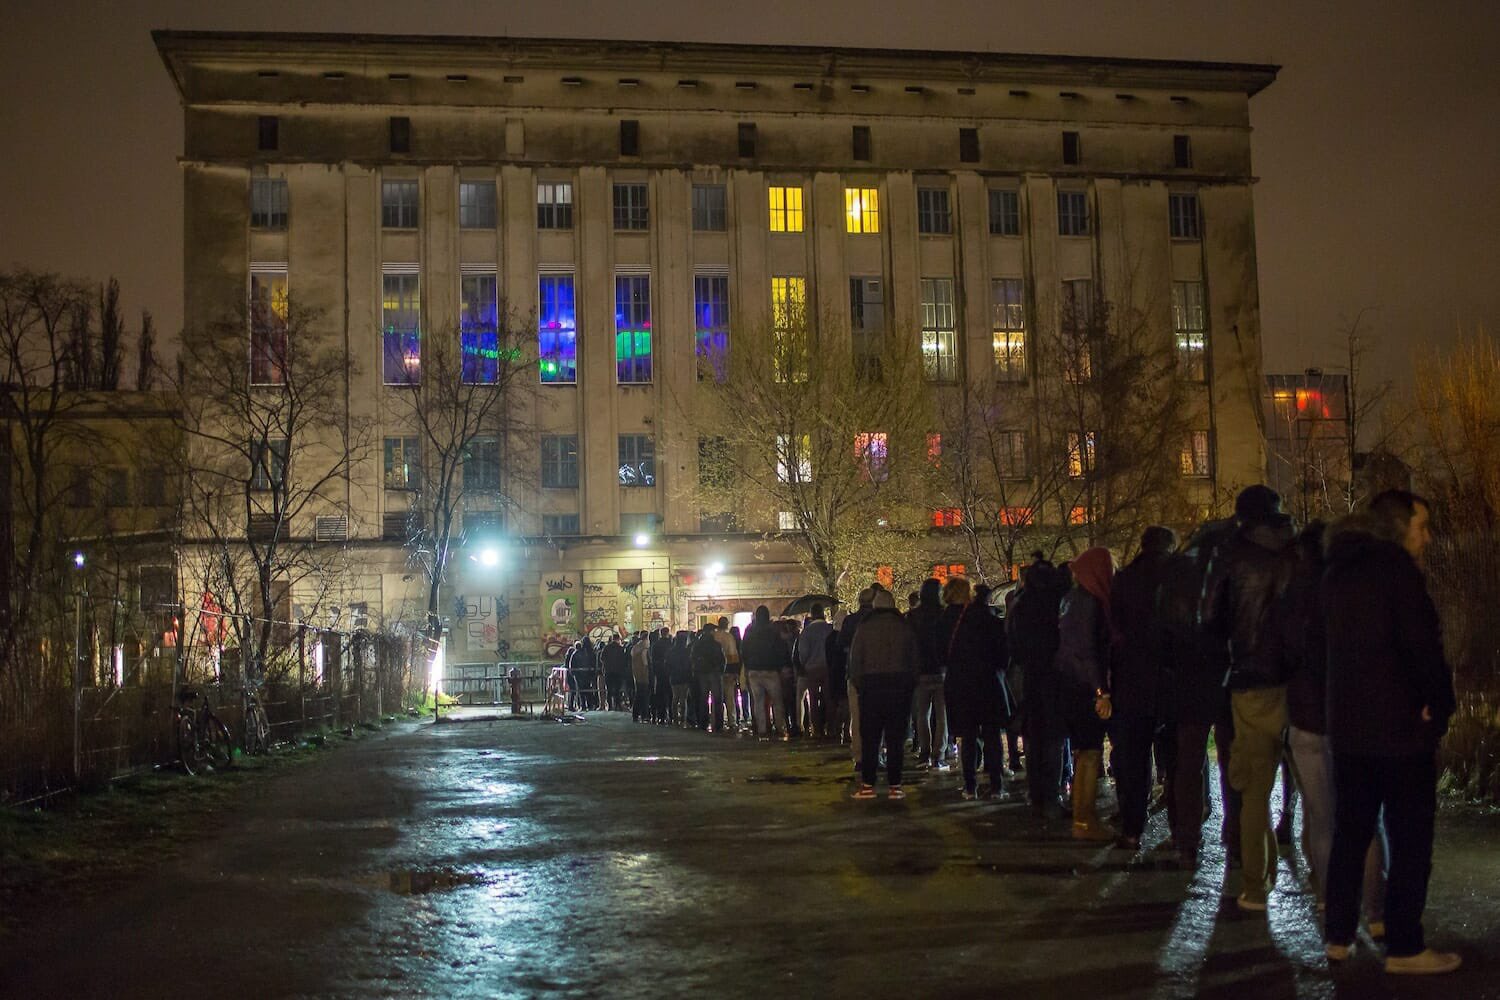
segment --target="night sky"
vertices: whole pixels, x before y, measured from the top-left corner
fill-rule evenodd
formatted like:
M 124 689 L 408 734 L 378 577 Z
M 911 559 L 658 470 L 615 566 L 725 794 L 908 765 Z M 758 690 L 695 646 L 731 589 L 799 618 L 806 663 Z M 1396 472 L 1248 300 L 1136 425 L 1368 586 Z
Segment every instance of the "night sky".
M 425 0 L 209 4 L 199 0 L 130 0 L 115 3 L 9 0 L 0 30 L 0 266 L 19 264 L 95 278 L 119 276 L 128 306 L 152 308 L 161 329 L 175 331 L 181 322 L 181 180 L 175 161 L 183 140 L 177 98 L 148 35 L 152 28 L 522 35 L 908 47 L 1271 62 L 1284 66 L 1279 80 L 1252 102 L 1262 314 L 1267 372 L 1337 365 L 1336 333 L 1355 313 L 1372 306 L 1371 329 L 1383 338 L 1374 370 L 1400 378 L 1417 346 L 1479 325 L 1500 333 L 1500 6 L 1493 2 L 1381 2 L 1280 0 L 1192 5 L 1151 0 L 1128 3 L 867 0 L 861 3 L 758 0 L 754 3 L 551 1 L 519 4 Z

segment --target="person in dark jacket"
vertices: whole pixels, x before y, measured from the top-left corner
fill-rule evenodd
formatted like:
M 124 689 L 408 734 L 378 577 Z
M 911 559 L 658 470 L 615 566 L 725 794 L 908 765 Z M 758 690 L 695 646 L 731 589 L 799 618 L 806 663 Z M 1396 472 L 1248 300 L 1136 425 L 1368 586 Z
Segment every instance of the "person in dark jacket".
M 779 633 L 766 605 L 756 607 L 752 623 L 746 631 L 741 646 L 741 658 L 745 667 L 754 705 L 756 733 L 762 742 L 769 740 L 773 732 L 787 733 L 787 722 L 782 707 L 781 686 L 783 670 L 791 667 L 790 649 Z
M 621 711 L 624 706 L 624 692 L 626 681 L 630 674 L 630 665 L 629 656 L 618 635 L 613 633 L 599 655 L 605 679 L 607 696 L 606 706 L 609 711 Z
M 919 770 L 929 767 L 944 768 L 943 756 L 946 743 L 946 702 L 944 696 L 944 665 L 947 635 L 943 632 L 943 609 L 941 601 L 941 581 L 930 577 L 921 584 L 915 606 L 906 614 L 906 620 L 917 637 L 921 658 L 912 707 L 916 737 L 916 766 Z
M 1430 504 L 1406 491 L 1390 491 L 1373 498 L 1368 516 L 1335 526 L 1327 543 L 1327 566 L 1320 592 L 1326 627 L 1328 733 L 1334 757 L 1335 827 L 1328 872 L 1326 934 L 1329 959 L 1347 959 L 1355 939 L 1366 853 L 1383 810 L 1391 853 L 1386 904 L 1387 973 L 1443 973 L 1460 967 L 1460 956 L 1426 948 L 1422 923 L 1431 868 L 1436 804 L 1437 748 L 1456 706 L 1451 670 L 1445 658 L 1438 615 L 1419 563 L 1430 540 Z
M 1097 815 L 1098 782 L 1102 776 L 1102 751 L 1106 724 L 1113 714 L 1109 681 L 1113 651 L 1119 642 L 1111 615 L 1114 562 L 1109 550 L 1095 547 L 1082 553 L 1068 564 L 1075 584 L 1063 600 L 1059 617 L 1059 642 L 1056 660 L 1061 687 L 1060 703 L 1073 753 L 1074 773 L 1072 792 L 1073 838 L 1094 841 L 1112 840 L 1116 834 Z
M 1068 573 L 1039 558 L 1023 571 L 1023 583 L 1006 623 L 1011 672 L 1018 672 L 1024 681 L 1021 707 L 1027 752 L 1027 781 L 1032 809 L 1044 817 L 1055 819 L 1063 815 L 1060 801 L 1066 728 L 1061 716 L 1059 682 L 1055 669 L 1060 604 L 1070 585 Z
M 691 653 L 692 633 L 684 629 L 677 632 L 671 644 L 667 657 L 668 669 L 672 689 L 671 717 L 673 724 L 686 728 L 689 724 L 691 709 L 690 700 L 693 672 Z
M 1162 637 L 1156 599 L 1177 542 L 1176 534 L 1166 527 L 1152 526 L 1143 531 L 1139 554 L 1115 576 L 1112 586 L 1111 610 L 1120 640 L 1110 679 L 1113 709 L 1111 727 L 1112 767 L 1117 786 L 1121 831 L 1117 846 L 1131 851 L 1139 848 L 1150 806 L 1152 749 L 1156 730 L 1161 724 Z
M 577 704 L 580 711 L 598 709 L 598 653 L 592 641 L 588 636 L 584 636 L 580 641 L 572 660 L 571 668 L 577 685 Z
M 652 633 L 648 656 L 651 681 L 652 701 L 651 721 L 659 726 L 669 724 L 672 695 L 669 658 L 672 645 L 671 632 L 665 627 L 661 627 Z
M 1266 486 L 1252 486 L 1241 492 L 1236 502 L 1237 529 L 1209 572 L 1203 599 L 1202 624 L 1228 668 L 1227 676 L 1235 734 L 1229 768 L 1230 785 L 1240 793 L 1241 910 L 1264 911 L 1276 876 L 1278 846 L 1270 818 L 1270 798 L 1281 762 L 1287 721 L 1285 680 L 1274 657 L 1266 655 L 1270 611 L 1288 578 L 1294 529 L 1290 517 L 1282 512 L 1280 496 Z
M 721 692 L 725 663 L 723 648 L 717 640 L 717 626 L 711 622 L 704 625 L 699 636 L 693 642 L 690 652 L 694 673 L 698 680 L 698 691 L 696 705 L 697 727 L 701 730 L 723 732 L 725 715 Z
M 1004 625 L 984 606 L 973 600 L 969 580 L 951 576 L 943 586 L 944 614 L 941 628 L 946 637 L 944 694 L 948 708 L 948 721 L 959 743 L 963 780 L 962 797 L 968 801 L 981 794 L 976 782 L 981 749 L 990 784 L 982 793 L 985 797 L 1008 799 L 1004 786 L 1004 751 L 999 732 L 1014 714 L 1002 676 L 1008 660 Z
M 1226 666 L 1200 627 L 1199 616 L 1205 578 L 1216 553 L 1227 543 L 1235 528 L 1233 520 L 1215 520 L 1200 526 L 1180 552 L 1171 557 L 1157 600 L 1164 643 L 1164 712 L 1176 735 L 1173 776 L 1167 798 L 1172 838 L 1170 842 L 1185 867 L 1197 866 L 1203 825 L 1209 814 L 1207 750 L 1211 731 L 1216 745 L 1223 812 L 1221 838 L 1233 857 L 1238 855 L 1238 794 L 1230 786 L 1227 775 L 1233 736 L 1233 723 L 1224 681 Z
M 880 760 L 881 739 L 885 740 L 888 795 L 894 800 L 905 797 L 902 785 L 904 740 L 921 658 L 917 637 L 896 609 L 893 596 L 884 589 L 873 596 L 871 609 L 860 625 L 849 654 L 848 679 L 860 693 L 862 782 L 854 797 L 858 799 L 874 799 Z
M 838 636 L 845 664 L 860 622 L 871 612 L 874 595 L 883 588 L 878 583 L 859 591 L 856 610 L 847 614 L 840 626 Z M 862 747 L 858 693 L 852 682 L 846 676 L 846 694 L 851 752 L 855 773 L 862 773 L 863 766 L 861 757 Z

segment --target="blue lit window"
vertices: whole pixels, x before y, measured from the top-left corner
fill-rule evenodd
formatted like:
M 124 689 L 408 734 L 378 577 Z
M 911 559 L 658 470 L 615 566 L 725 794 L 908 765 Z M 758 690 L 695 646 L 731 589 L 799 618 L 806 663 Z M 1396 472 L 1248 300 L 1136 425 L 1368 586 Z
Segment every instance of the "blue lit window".
M 617 382 L 621 384 L 651 383 L 652 378 L 650 291 L 649 277 L 644 275 L 617 275 L 616 280 L 616 348 Z
M 541 382 L 551 384 L 573 384 L 577 382 L 574 280 L 573 275 L 543 275 L 539 283 L 539 351 Z
M 388 273 L 383 276 L 382 324 L 383 330 L 383 367 L 384 383 L 390 385 L 415 384 L 420 381 L 421 363 L 419 277 L 415 274 L 396 274 Z
M 698 374 L 700 379 L 712 376 L 717 382 L 726 378 L 728 357 L 729 313 L 728 276 L 697 275 L 694 283 L 695 299 L 696 351 L 698 362 Z
M 499 355 L 498 342 L 498 317 L 496 275 L 491 274 L 464 275 L 461 280 L 461 312 L 460 327 L 462 358 L 462 382 L 474 384 L 495 384 L 498 380 Z

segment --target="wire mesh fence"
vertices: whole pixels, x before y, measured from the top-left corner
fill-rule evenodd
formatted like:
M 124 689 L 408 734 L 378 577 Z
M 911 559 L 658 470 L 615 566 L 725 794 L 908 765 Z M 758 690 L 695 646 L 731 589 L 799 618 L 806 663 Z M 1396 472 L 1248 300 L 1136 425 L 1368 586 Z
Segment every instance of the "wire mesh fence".
M 1471 797 L 1500 801 L 1500 613 L 1500 534 L 1482 530 L 1440 536 L 1430 547 L 1426 557 L 1427 579 L 1443 622 L 1446 649 L 1453 667 L 1458 706 L 1443 748 L 1445 779 L 1453 790 Z

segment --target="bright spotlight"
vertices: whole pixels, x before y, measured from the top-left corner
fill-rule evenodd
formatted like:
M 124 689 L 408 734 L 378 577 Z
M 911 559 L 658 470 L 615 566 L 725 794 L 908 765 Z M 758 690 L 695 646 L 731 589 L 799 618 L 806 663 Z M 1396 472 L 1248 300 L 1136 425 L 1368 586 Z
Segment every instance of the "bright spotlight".
M 78 551 L 73 554 L 73 563 L 76 568 L 83 568 L 86 563 L 86 558 L 85 553 L 81 551 Z
M 497 549 L 488 547 L 483 549 L 479 553 L 479 561 L 484 567 L 491 568 L 497 566 L 500 560 L 500 555 Z
M 648 545 L 650 541 L 650 536 L 645 533 L 637 533 L 634 537 L 634 543 L 636 547 L 644 547 Z
M 710 576 L 717 576 L 723 573 L 725 569 L 724 563 L 716 561 L 707 566 L 707 574 Z

